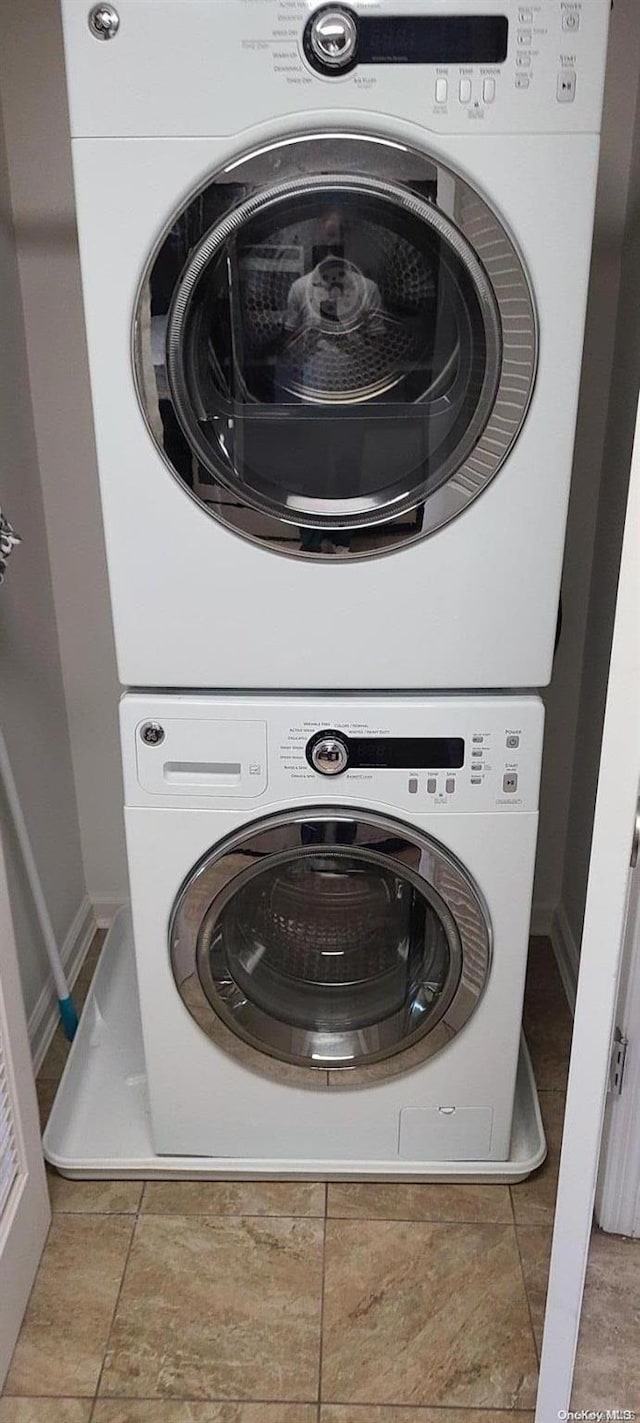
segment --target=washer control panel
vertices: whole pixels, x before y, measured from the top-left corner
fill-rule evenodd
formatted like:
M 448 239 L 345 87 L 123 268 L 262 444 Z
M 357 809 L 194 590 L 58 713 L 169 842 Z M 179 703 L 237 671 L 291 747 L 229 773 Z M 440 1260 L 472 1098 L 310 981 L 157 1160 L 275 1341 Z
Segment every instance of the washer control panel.
M 232 808 L 242 803 L 362 802 L 409 814 L 530 811 L 537 810 L 544 714 L 541 701 L 535 696 L 509 697 L 388 696 L 355 698 L 162 696 L 127 694 L 121 701 L 122 740 L 127 803 Z
M 450 735 L 396 735 L 373 721 L 365 723 L 342 722 L 340 727 L 320 727 L 304 740 L 312 723 L 292 726 L 280 747 L 280 763 L 293 779 L 307 777 L 302 757 L 316 777 L 340 778 L 341 792 L 356 785 L 395 784 L 394 794 L 413 806 L 456 807 L 464 798 L 464 809 L 475 802 L 486 808 L 487 797 L 506 806 L 522 805 L 522 758 L 535 752 L 535 737 L 531 738 L 525 718 L 513 718 L 507 726 L 486 724 L 483 728 Z

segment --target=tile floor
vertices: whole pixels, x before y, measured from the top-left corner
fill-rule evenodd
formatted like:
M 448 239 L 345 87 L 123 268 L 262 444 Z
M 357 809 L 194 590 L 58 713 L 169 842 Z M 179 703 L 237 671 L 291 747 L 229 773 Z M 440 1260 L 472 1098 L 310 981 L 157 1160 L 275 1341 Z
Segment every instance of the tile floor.
M 532 1179 L 515 1187 L 291 1183 L 73 1182 L 49 1173 L 53 1215 L 51 1231 L 0 1404 L 0 1423 L 509 1423 L 532 1423 L 571 1025 L 549 944 L 533 940 L 528 983 L 526 1021 L 550 1148 L 547 1162 Z M 45 1120 L 66 1053 L 64 1041 L 55 1038 L 37 1083 Z M 82 1000 L 101 945 L 97 942 L 75 988 Z
M 640 1418 L 640 1240 L 631 1240 L 594 1231 L 591 1242 L 571 1404 L 573 1410 L 633 1410 L 636 1417 Z

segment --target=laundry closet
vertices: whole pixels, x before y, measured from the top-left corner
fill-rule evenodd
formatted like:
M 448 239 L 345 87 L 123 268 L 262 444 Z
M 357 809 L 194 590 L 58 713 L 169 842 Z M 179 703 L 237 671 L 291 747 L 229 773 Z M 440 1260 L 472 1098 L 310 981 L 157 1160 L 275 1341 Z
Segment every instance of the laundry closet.
M 632 6 L 556 1 L 487 0 L 479 10 L 436 0 L 386 0 L 381 6 L 238 0 L 121 0 L 114 5 L 9 6 L 8 46 L 0 67 L 12 249 L 16 387 L 31 397 L 12 417 L 18 459 L 0 498 L 22 536 L 2 590 L 8 672 L 0 712 L 67 972 L 77 976 L 97 921 L 110 931 L 44 1136 L 45 1158 L 68 1178 L 305 1180 L 517 1187 L 555 1154 L 538 1096 L 545 1023 L 522 1036 L 526 967 L 536 977 L 536 938 L 550 938 L 565 994 L 574 1007 L 640 357 L 630 321 L 639 268 L 635 226 L 640 146 L 635 120 L 640 24 Z M 55 1002 L 16 845 L 7 835 L 9 886 L 32 1055 L 39 1068 L 55 1030 Z M 20 658 L 25 638 L 49 667 L 39 704 Z

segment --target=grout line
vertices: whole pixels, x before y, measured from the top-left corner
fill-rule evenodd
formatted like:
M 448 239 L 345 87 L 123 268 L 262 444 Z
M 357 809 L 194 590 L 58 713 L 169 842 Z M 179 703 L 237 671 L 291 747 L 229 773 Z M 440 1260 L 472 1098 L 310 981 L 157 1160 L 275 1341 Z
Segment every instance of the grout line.
M 395 1223 L 405 1223 L 413 1225 L 435 1225 L 484 1227 L 488 1226 L 501 1227 L 515 1223 L 511 1214 L 500 1219 L 445 1217 L 447 1216 L 417 1216 L 405 1217 L 400 1215 L 378 1216 L 371 1216 L 365 1213 L 356 1215 L 348 1215 L 332 1214 L 328 1219 L 332 1221 L 347 1221 L 355 1224 L 364 1223 L 380 1226 Z
M 382 1409 L 386 1415 L 415 1413 L 417 1416 L 427 1414 L 429 1421 L 438 1419 L 442 1415 L 443 1423 L 447 1414 L 451 1413 L 457 1423 L 460 1418 L 486 1414 L 489 1423 L 493 1423 L 497 1416 L 512 1420 L 516 1423 L 520 1416 L 533 1419 L 535 1409 L 528 1406 L 508 1406 L 496 1405 L 479 1404 L 463 1405 L 461 1413 L 460 1404 L 447 1404 L 381 1403 L 363 1404 L 351 1400 L 320 1403 L 320 1408 L 347 1409 L 350 1416 L 361 1414 L 363 1423 L 370 1423 L 371 1408 Z
M 534 1352 L 539 1370 L 540 1356 L 537 1340 L 536 1333 L 534 1326 L 530 1299 L 529 1293 L 518 1233 L 517 1226 L 514 1224 L 514 1232 L 518 1257 L 526 1302 Z
M 324 1226 L 322 1272 L 321 1301 L 320 1330 L 319 1366 L 318 1379 L 318 1398 L 316 1423 L 321 1423 L 322 1404 L 321 1397 L 322 1363 L 323 1327 L 324 1313 L 324 1281 L 327 1225 L 328 1221 L 328 1206 L 329 1180 L 324 1182 Z M 330 1077 L 327 1073 L 327 1084 Z
M 104 1370 L 104 1366 L 115 1319 L 120 1301 L 138 1224 L 140 1217 L 140 1206 L 142 1202 L 143 1193 L 142 1191 L 137 1211 L 131 1214 L 132 1222 L 131 1236 L 115 1301 L 102 1355 L 102 1360 L 95 1388 L 93 1413 L 98 1398 Z
M 318 1372 L 318 1403 L 317 1418 L 320 1423 L 322 1400 L 322 1380 L 323 1358 L 324 1330 L 325 1296 L 326 1266 L 327 1240 L 328 1219 L 326 1213 L 326 1209 L 328 1201 L 328 1182 L 325 1186 L 325 1216 L 323 1230 L 322 1271 L 320 1306 L 320 1330 Z
M 259 1406 L 301 1407 L 314 1408 L 315 1402 L 309 1399 L 233 1398 L 204 1398 L 200 1395 L 193 1397 L 170 1395 L 141 1396 L 120 1394 L 99 1396 L 80 1395 L 68 1391 L 62 1394 L 0 1394 L 0 1399 L 18 1402 L 34 1398 L 38 1401 L 58 1402 L 62 1399 L 88 1403 L 91 1407 L 90 1423 L 97 1404 L 103 1401 L 113 1405 L 146 1403 L 179 1405 L 183 1403 L 201 1405 L 215 1404 L 250 1407 Z M 363 1423 L 368 1423 L 371 1407 L 406 1412 L 444 1414 L 451 1412 L 458 1419 L 460 1412 L 460 1404 L 445 1404 L 379 1403 L 373 1404 L 357 1403 L 345 1401 L 319 1403 L 318 1408 L 347 1408 L 351 1411 L 361 1411 Z M 463 1408 L 463 1414 L 471 1411 L 473 1415 L 487 1413 L 492 1421 L 496 1414 L 496 1405 L 474 1404 Z M 533 1411 L 528 1406 L 502 1409 L 499 1404 L 498 1411 L 516 1420 L 519 1414 L 531 1415 Z

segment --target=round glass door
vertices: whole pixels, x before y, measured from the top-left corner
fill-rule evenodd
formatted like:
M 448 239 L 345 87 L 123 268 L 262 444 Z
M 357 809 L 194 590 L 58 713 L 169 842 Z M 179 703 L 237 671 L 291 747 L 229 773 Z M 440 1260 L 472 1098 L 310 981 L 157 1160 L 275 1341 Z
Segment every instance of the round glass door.
M 136 383 L 151 432 L 174 473 L 209 512 L 247 536 L 284 551 L 319 558 L 337 554 L 362 557 L 402 544 L 442 526 L 483 489 L 507 455 L 524 419 L 535 375 L 536 323 L 527 279 L 513 245 L 495 215 L 464 181 L 431 160 L 398 145 L 345 135 L 287 141 L 233 164 L 199 191 L 161 242 L 140 290 L 135 329 Z
M 345 1070 L 390 1058 L 423 1040 L 429 1056 L 429 1034 L 446 1019 L 452 1037 L 474 1009 L 489 971 L 490 937 L 487 916 L 471 880 L 443 848 L 380 816 L 353 817 L 324 809 L 299 818 L 275 818 L 237 836 L 199 866 L 183 890 L 175 910 L 171 934 L 173 973 L 185 1001 L 204 1030 L 218 1020 L 256 1051 L 305 1068 Z

